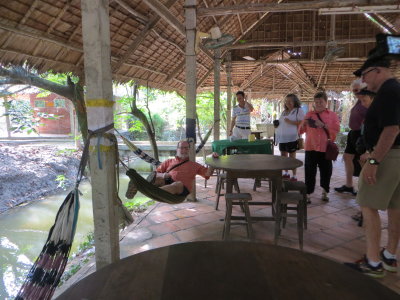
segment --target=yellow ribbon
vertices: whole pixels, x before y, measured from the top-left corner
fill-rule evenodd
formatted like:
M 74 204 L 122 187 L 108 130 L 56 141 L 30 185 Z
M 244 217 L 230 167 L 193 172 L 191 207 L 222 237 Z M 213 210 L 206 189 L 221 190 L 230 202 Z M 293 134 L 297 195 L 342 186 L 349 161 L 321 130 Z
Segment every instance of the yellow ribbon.
M 89 107 L 112 107 L 114 104 L 114 102 L 106 99 L 87 99 L 86 102 L 86 106 Z

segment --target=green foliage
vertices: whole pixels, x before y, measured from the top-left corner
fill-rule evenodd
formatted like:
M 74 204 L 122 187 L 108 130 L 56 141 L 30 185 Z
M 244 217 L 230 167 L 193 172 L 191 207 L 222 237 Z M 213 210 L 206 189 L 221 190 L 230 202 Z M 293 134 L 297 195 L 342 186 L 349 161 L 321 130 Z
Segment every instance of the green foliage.
M 84 240 L 78 247 L 78 251 L 81 252 L 85 251 L 92 248 L 94 245 L 94 232 L 89 232 L 86 236 Z
M 71 148 L 66 148 L 64 149 L 59 149 L 56 153 L 57 156 L 61 156 L 65 155 L 66 156 L 70 156 L 78 151 L 77 149 Z
M 66 190 L 69 184 L 69 182 L 68 178 L 64 175 L 57 175 L 56 180 L 58 182 L 58 186 L 56 187 L 61 188 L 64 190 Z
M 15 100 L 11 100 L 4 103 L 5 108 L 6 106 L 7 112 L 3 115 L 10 117 L 11 126 L 10 130 L 14 133 L 25 132 L 29 134 L 33 132 L 38 133 L 35 127 L 43 126 L 43 123 L 40 122 L 41 119 L 48 119 L 55 120 L 60 118 L 60 116 L 54 114 L 50 114 L 42 112 L 35 112 L 30 105 L 29 101 Z
M 34 117 L 34 112 L 28 101 L 23 101 L 11 100 L 4 103 L 5 108 L 6 107 L 7 111 L 4 115 L 9 116 L 12 128 L 10 128 L 13 133 L 26 132 L 29 134 L 33 132 L 38 133 L 35 127 L 38 127 L 40 124 L 40 117 Z
M 131 200 L 124 203 L 124 206 L 129 210 L 127 211 L 133 212 L 131 211 L 140 212 L 146 210 L 147 208 L 155 203 L 155 201 L 149 199 L 144 197 L 138 197 L 140 198 L 135 198 Z

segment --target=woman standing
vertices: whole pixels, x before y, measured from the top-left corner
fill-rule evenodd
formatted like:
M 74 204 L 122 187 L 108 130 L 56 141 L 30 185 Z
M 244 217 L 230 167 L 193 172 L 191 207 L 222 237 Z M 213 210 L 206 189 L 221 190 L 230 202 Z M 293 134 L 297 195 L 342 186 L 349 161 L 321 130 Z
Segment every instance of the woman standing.
M 279 142 L 279 149 L 282 156 L 296 158 L 296 152 L 298 149 L 298 143 L 297 141 L 299 137 L 298 132 L 298 127 L 304 118 L 304 113 L 301 108 L 301 104 L 299 98 L 294 94 L 288 94 L 285 99 L 284 106 L 284 110 L 281 115 L 279 121 L 279 125 L 276 130 L 275 137 L 278 144 Z M 294 169 L 292 178 L 291 179 L 288 170 L 284 170 L 283 179 L 289 179 L 292 181 L 297 181 L 296 173 L 296 169 Z
M 307 113 L 300 127 L 300 133 L 306 133 L 305 150 L 305 182 L 307 189 L 308 199 L 310 194 L 314 192 L 316 181 L 317 166 L 319 168 L 320 174 L 320 185 L 323 189 L 322 196 L 322 201 L 329 201 L 328 195 L 332 173 L 332 161 L 325 159 L 325 155 L 328 138 L 326 131 L 329 133 L 329 137 L 333 142 L 335 140 L 340 128 L 337 114 L 327 109 L 327 95 L 323 92 L 319 92 L 314 95 L 314 110 Z

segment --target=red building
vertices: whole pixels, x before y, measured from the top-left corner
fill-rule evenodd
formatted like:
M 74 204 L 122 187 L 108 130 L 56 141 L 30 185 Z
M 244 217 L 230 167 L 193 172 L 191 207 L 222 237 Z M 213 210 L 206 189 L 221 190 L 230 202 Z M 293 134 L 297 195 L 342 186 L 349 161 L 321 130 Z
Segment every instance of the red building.
M 74 121 L 74 110 L 71 101 L 65 98 L 53 93 L 45 97 L 37 97 L 38 93 L 29 94 L 30 103 L 34 110 L 37 117 L 38 113 L 39 112 L 47 114 L 53 114 L 58 117 L 54 118 L 56 119 L 41 118 L 40 122 L 42 125 L 35 129 L 41 134 L 71 134 L 73 126 L 71 125 Z

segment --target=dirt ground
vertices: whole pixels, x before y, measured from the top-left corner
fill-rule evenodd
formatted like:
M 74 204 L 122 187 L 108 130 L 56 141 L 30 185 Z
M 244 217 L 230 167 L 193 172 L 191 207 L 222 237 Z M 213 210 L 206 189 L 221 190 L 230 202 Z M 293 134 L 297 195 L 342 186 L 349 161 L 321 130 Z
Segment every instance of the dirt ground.
M 58 175 L 64 175 L 65 179 L 64 184 L 68 186 L 74 183 L 80 159 L 81 153 L 73 150 L 60 150 L 57 146 L 47 145 L 40 146 L 24 145 L 0 144 L 0 213 L 22 203 L 37 200 L 45 196 L 55 194 L 61 189 L 59 186 L 60 182 L 56 180 Z

